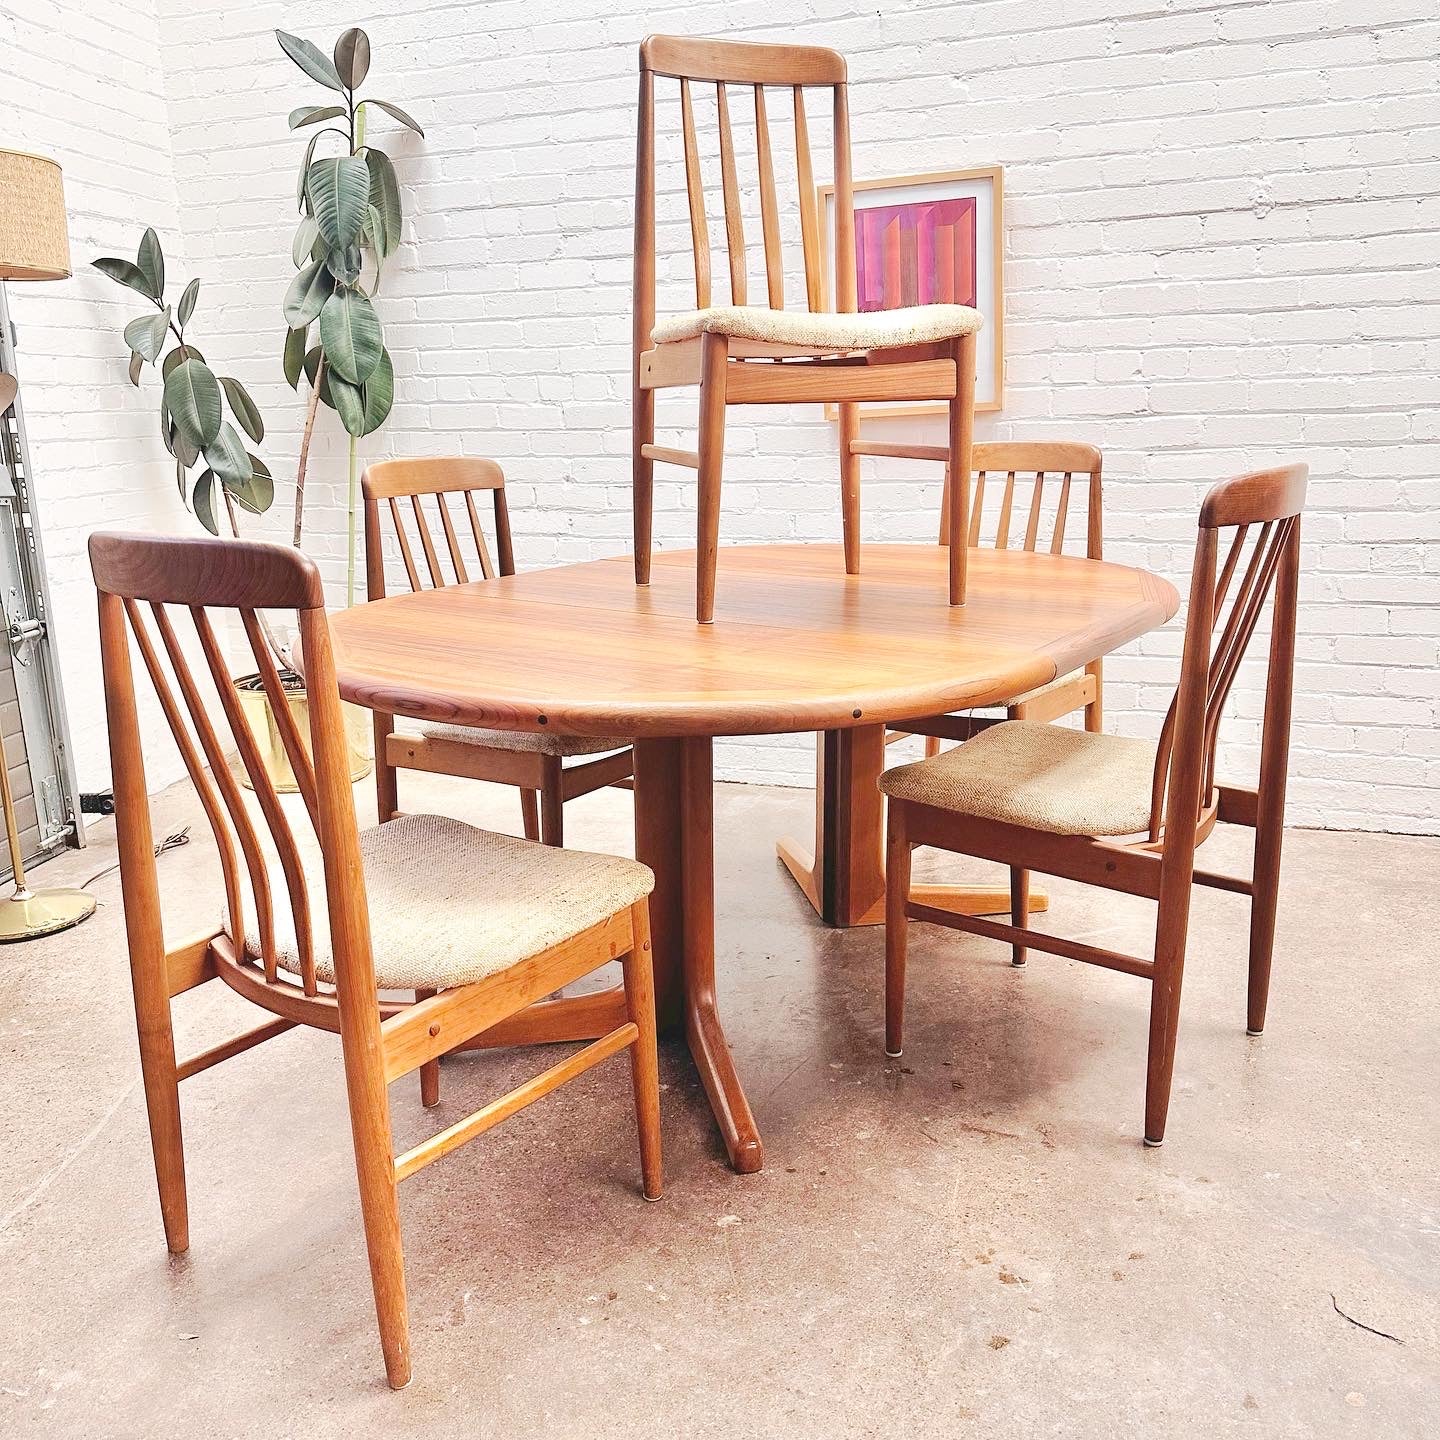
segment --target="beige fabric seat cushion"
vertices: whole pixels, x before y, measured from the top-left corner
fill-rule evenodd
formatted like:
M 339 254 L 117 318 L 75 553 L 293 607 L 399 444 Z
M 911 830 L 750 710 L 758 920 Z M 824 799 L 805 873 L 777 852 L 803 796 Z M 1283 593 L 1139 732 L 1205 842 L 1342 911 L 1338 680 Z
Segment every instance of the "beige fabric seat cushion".
M 360 841 L 371 923 L 374 966 L 381 989 L 446 989 L 485 979 L 603 921 L 652 892 L 655 877 L 647 866 L 621 857 L 549 847 L 435 815 L 413 815 L 362 831 Z M 317 978 L 333 983 L 335 976 L 319 861 L 306 861 Z M 277 964 L 295 974 L 301 970 L 287 887 L 272 864 Z M 261 945 L 252 903 L 247 909 L 246 953 L 260 959 Z
M 788 311 L 746 306 L 717 306 L 668 317 L 656 324 L 651 335 L 656 345 L 688 340 L 707 332 L 748 340 L 830 350 L 867 350 L 940 341 L 976 333 L 984 322 L 978 310 L 950 304 L 937 304 L 882 311 L 851 313 Z
M 972 739 L 933 758 L 894 768 L 881 775 L 880 788 L 889 796 L 963 814 L 1065 835 L 1130 835 L 1148 829 L 1156 746 L 1151 742 L 1027 721 L 1010 721 L 991 727 Z
M 537 732 L 512 731 L 438 723 L 420 725 L 420 733 L 426 737 L 504 750 L 537 753 L 562 757 L 572 757 L 599 754 L 623 749 L 631 744 L 631 740 L 614 737 L 579 737 Z

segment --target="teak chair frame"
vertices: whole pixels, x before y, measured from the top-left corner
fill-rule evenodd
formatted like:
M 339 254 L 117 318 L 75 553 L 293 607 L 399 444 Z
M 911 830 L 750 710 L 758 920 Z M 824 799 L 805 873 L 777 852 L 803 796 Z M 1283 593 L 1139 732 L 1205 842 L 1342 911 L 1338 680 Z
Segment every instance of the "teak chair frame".
M 387 595 L 381 507 L 386 509 L 412 591 L 455 583 L 470 583 L 461 536 L 469 528 L 482 580 L 516 573 L 504 472 L 494 460 L 475 457 L 413 457 L 372 462 L 362 478 L 368 600 L 383 600 Z M 442 737 L 395 732 L 393 715 L 374 714 L 377 809 L 382 823 L 398 813 L 398 769 L 409 769 L 516 786 L 520 792 L 525 838 L 562 846 L 564 803 L 606 786 L 627 784 L 633 776 L 633 752 L 630 747 L 567 765 L 560 755 L 490 746 Z M 496 558 L 492 559 L 475 497 L 488 494 L 492 497 Z M 403 509 L 407 507 L 418 536 L 419 558 L 407 534 Z M 429 499 L 439 524 L 438 542 L 424 506 Z M 461 509 L 458 531 L 451 508 Z
M 1085 557 L 1103 560 L 1102 452 L 1087 443 L 1067 441 L 1008 441 L 978 443 L 973 447 L 968 542 L 972 548 L 982 544 L 987 481 L 1002 476 L 993 548 L 1016 548 L 1033 553 L 1042 547 L 1052 554 L 1064 553 L 1073 490 L 1083 483 L 1086 494 Z M 1005 707 L 1004 720 L 1050 721 L 1083 710 L 1085 730 L 1097 733 L 1103 729 L 1103 661 L 1097 657 L 1076 674 L 1026 700 L 1016 700 Z M 925 756 L 938 755 L 942 739 L 964 740 L 1001 721 L 1001 717 L 951 714 L 904 722 L 886 736 L 888 744 L 915 733 L 926 736 Z M 947 463 L 944 447 L 859 442 L 857 453 Z M 948 467 L 945 473 L 939 538 L 942 545 L 948 540 L 952 484 Z M 1045 496 L 1058 484 L 1059 490 L 1048 535 L 1043 533 Z M 1014 538 L 1011 526 L 1023 527 Z
M 1157 747 L 1148 833 L 1138 841 L 1067 835 L 966 815 L 891 796 L 888 814 L 886 920 L 886 1052 L 898 1056 L 902 1048 L 908 921 L 920 919 L 1011 944 L 1014 964 L 1023 965 L 1029 947 L 1145 978 L 1152 984 L 1144 1131 L 1146 1145 L 1162 1144 L 1169 1107 L 1192 887 L 1195 883 L 1249 896 L 1251 904 L 1247 1034 L 1259 1035 L 1264 1028 L 1274 943 L 1292 703 L 1300 558 L 1300 515 L 1305 499 L 1307 466 L 1296 465 L 1248 474 L 1212 487 L 1200 512 L 1180 677 Z M 1029 871 L 1033 870 L 1157 901 L 1154 955 L 1148 959 L 1028 929 Z M 916 903 L 910 899 L 911 857 L 915 846 L 930 846 L 1011 866 L 1012 924 L 1004 924 Z M 1273 596 L 1258 787 L 1217 784 L 1215 762 L 1219 718 L 1267 600 Z M 1256 831 L 1252 872 L 1249 879 L 1195 869 L 1195 850 L 1218 822 L 1236 823 Z M 1220 531 L 1235 531 L 1222 565 L 1218 560 Z M 1242 573 L 1240 563 L 1250 532 L 1256 532 Z
M 580 933 L 486 979 L 437 993 L 412 1004 L 379 997 L 372 954 L 370 921 L 341 710 L 319 573 L 299 551 L 262 543 L 99 533 L 91 537 L 126 926 L 144 1087 L 164 1229 L 171 1253 L 189 1249 L 189 1224 L 179 1098 L 179 1083 L 301 1024 L 339 1033 L 371 1275 L 387 1378 L 398 1389 L 412 1375 L 398 1205 L 399 1182 L 622 1049 L 630 1052 L 645 1196 L 657 1199 L 661 1185 L 658 1084 L 648 902 L 643 899 Z M 590 1045 L 398 1156 L 393 1155 L 388 1084 L 454 1049 L 508 1043 L 507 1024 L 543 996 L 617 958 L 623 961 L 624 985 L 613 1001 L 613 1026 Z M 132 636 L 215 836 L 223 874 L 226 924 L 167 948 L 164 936 L 131 650 Z M 324 902 L 334 962 L 333 988 L 316 980 L 311 899 L 293 830 L 233 691 L 212 611 L 238 611 L 323 858 Z M 299 982 L 281 972 L 275 949 L 277 902 L 260 833 L 231 772 L 224 743 L 181 644 L 170 610 L 189 610 L 229 737 L 252 784 L 265 831 L 277 855 L 301 963 Z M 176 996 L 217 979 L 275 1018 L 183 1061 L 176 1058 L 171 1008 Z M 260 609 L 295 609 L 309 698 L 310 736 L 300 734 L 257 619 Z M 245 945 L 247 907 L 254 904 L 260 958 Z
M 697 471 L 697 621 L 713 621 L 727 406 L 832 402 L 838 404 L 844 561 L 847 575 L 860 570 L 859 404 L 864 401 L 948 401 L 947 455 L 963 474 L 970 474 L 977 344 L 973 334 L 942 342 L 839 353 L 815 346 L 785 345 L 706 333 L 692 339 L 656 345 L 652 337 L 657 305 L 655 78 L 678 79 L 697 310 L 711 307 L 711 252 L 692 94 L 695 84 L 715 85 L 730 297 L 737 307 L 749 304 L 743 217 L 727 87 L 751 87 L 754 99 L 767 307 L 785 309 L 784 271 L 766 89 L 791 91 L 807 307 L 813 313 L 824 309 L 820 226 L 804 94 L 811 87 L 833 92 L 836 312 L 857 312 L 853 193 L 846 64 L 837 51 L 816 47 L 756 44 L 651 35 L 640 46 L 634 257 L 633 350 L 633 512 L 636 583 L 648 585 L 651 572 L 654 465 L 658 460 Z M 689 451 L 655 445 L 655 392 L 664 388 L 699 386 L 698 449 Z M 965 603 L 967 507 L 964 493 L 949 517 L 949 600 L 954 605 Z

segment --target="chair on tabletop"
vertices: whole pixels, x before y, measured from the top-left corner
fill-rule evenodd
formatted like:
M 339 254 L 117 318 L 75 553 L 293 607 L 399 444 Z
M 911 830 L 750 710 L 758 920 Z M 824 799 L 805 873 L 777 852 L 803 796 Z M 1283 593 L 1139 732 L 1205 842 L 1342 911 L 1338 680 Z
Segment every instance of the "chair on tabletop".
M 697 621 L 713 621 L 727 407 L 736 405 L 837 403 L 839 410 L 840 489 L 846 573 L 860 569 L 859 402 L 948 401 L 947 457 L 959 473 L 970 474 L 979 311 L 959 304 L 931 304 L 858 313 L 846 61 L 833 50 L 804 46 L 743 43 L 653 35 L 641 44 L 634 254 L 633 491 L 636 582 L 650 583 L 654 468 L 656 461 L 691 468 L 697 473 Z M 677 80 L 696 308 L 657 320 L 656 95 L 659 80 Z M 793 111 L 794 156 L 805 283 L 804 308 L 787 309 L 779 201 L 767 91 Z M 828 91 L 833 131 L 836 309 L 824 309 L 821 228 L 813 175 L 806 91 Z M 695 92 L 703 87 L 714 95 L 730 303 L 717 304 L 712 289 L 712 257 L 698 135 Z M 753 114 L 764 289 L 752 302 L 741 185 L 730 100 L 732 90 L 748 91 Z M 698 387 L 698 443 L 694 451 L 656 445 L 655 394 L 664 389 Z M 967 511 L 964 492 L 950 513 L 949 603 L 965 603 Z

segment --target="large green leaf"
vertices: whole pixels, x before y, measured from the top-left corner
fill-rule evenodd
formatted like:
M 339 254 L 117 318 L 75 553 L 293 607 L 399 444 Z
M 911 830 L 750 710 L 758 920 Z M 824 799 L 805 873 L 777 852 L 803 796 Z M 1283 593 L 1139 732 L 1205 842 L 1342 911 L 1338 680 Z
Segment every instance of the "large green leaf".
M 320 314 L 319 333 L 327 361 L 340 379 L 358 386 L 368 378 L 378 363 L 383 350 L 382 333 L 379 318 L 369 300 L 355 291 L 339 291 L 326 302 Z
M 357 438 L 365 434 L 365 418 L 363 392 L 360 386 L 354 385 L 337 376 L 331 376 L 330 387 L 333 405 L 337 412 L 346 431 Z
M 363 425 L 362 434 L 371 434 L 383 424 L 392 407 L 394 395 L 394 370 L 388 350 L 383 350 L 375 369 L 362 387 L 363 415 Z
M 166 338 L 170 316 L 168 305 L 164 310 L 142 316 L 128 323 L 124 331 L 124 339 L 131 350 L 143 356 L 146 362 L 153 363 L 158 359 Z
M 130 261 L 113 257 L 101 257 L 92 261 L 92 265 L 106 275 L 121 284 L 133 289 L 152 300 L 158 302 L 160 298 L 159 293 L 153 290 L 149 280 L 139 267 Z
M 263 440 L 264 434 L 263 420 L 253 400 L 240 382 L 232 377 L 221 377 L 221 384 L 234 416 L 249 438 L 257 444 Z
M 200 285 L 199 279 L 195 278 L 190 281 L 183 293 L 177 309 L 177 315 L 179 323 L 182 328 L 190 319 L 198 296 Z
M 283 51 L 311 78 L 331 89 L 343 91 L 344 87 L 332 61 L 312 43 L 302 38 L 277 30 L 276 37 Z
M 195 346 L 187 344 L 182 346 L 178 345 L 168 354 L 162 364 L 162 376 L 168 379 L 172 371 L 180 364 L 187 360 L 204 361 L 204 356 Z
M 330 384 L 332 372 L 330 366 L 326 365 L 322 375 L 320 371 L 320 364 L 323 354 L 321 346 L 315 345 L 305 354 L 304 369 L 308 382 L 313 388 L 319 375 L 319 394 L 321 402 L 334 410 L 335 406 L 330 389 Z
M 309 139 L 299 172 L 297 180 L 297 206 L 303 213 L 306 208 L 306 183 L 316 147 L 322 132 L 316 132 Z
M 236 485 L 227 484 L 226 489 L 243 508 L 254 514 L 261 514 L 270 507 L 274 497 L 274 482 L 270 470 L 259 457 L 252 454 L 249 457 L 253 473 L 249 481 Z
M 137 257 L 137 266 L 145 276 L 155 298 L 159 299 L 164 294 L 164 264 L 162 248 L 158 236 L 153 228 L 147 228 L 140 242 Z
M 378 212 L 381 218 L 383 233 L 374 237 L 377 254 L 383 260 L 394 254 L 400 243 L 402 214 L 398 179 L 393 165 L 384 152 L 370 147 L 366 152 L 365 159 L 370 178 L 369 202 Z
M 327 120 L 347 115 L 346 107 L 337 105 L 319 106 L 310 105 L 295 108 L 288 115 L 288 126 L 291 131 Z
M 207 365 L 198 360 L 188 359 L 176 366 L 165 380 L 164 397 L 179 432 L 194 445 L 204 448 L 215 441 L 221 426 L 221 392 L 217 379 Z
M 417 134 L 423 137 L 425 132 L 416 120 L 401 108 L 388 102 L 372 99 L 365 99 L 364 104 L 377 106 Z
M 160 417 L 162 439 L 168 451 L 187 469 L 199 459 L 199 447 L 195 445 L 179 432 L 170 413 L 169 408 L 162 391 Z
M 364 158 L 346 155 L 325 158 L 310 165 L 306 182 L 306 194 L 323 239 L 331 249 L 339 249 L 355 243 L 366 216 L 370 193 L 370 174 Z
M 146 357 L 137 351 L 133 351 L 131 355 L 127 373 L 131 384 L 137 388 L 139 387 L 141 373 Z M 1 401 L 4 396 L 0 396 Z
M 313 252 L 319 234 L 318 226 L 312 216 L 305 215 L 300 221 L 292 241 L 292 259 L 297 270 L 305 267 L 315 259 Z
M 308 325 L 287 330 L 282 359 L 283 371 L 286 380 L 293 390 L 298 388 L 299 378 L 303 368 L 309 330 Z
M 181 465 L 188 468 L 196 463 L 200 456 L 200 449 L 189 441 L 175 426 L 172 419 L 169 424 L 167 447 Z
M 221 481 L 226 484 L 240 484 L 249 480 L 252 473 L 251 461 L 238 432 L 227 422 L 221 425 L 215 438 L 203 451 L 206 462 Z
M 354 244 L 343 249 L 329 252 L 327 259 L 327 265 L 341 286 L 348 287 L 356 284 L 362 272 L 364 259 L 362 250 L 359 244 Z
M 341 34 L 334 48 L 334 63 L 336 71 L 346 86 L 353 92 L 364 81 L 370 66 L 370 42 L 365 32 L 358 28 L 350 28 Z
M 283 305 L 283 315 L 288 326 L 292 329 L 303 328 L 315 320 L 334 291 L 334 281 L 324 261 L 316 261 L 297 273 L 287 291 Z
M 196 483 L 194 493 L 194 507 L 195 513 L 207 530 L 218 537 L 219 529 L 215 516 L 214 499 L 214 483 L 215 477 L 212 471 L 208 469 L 201 474 Z

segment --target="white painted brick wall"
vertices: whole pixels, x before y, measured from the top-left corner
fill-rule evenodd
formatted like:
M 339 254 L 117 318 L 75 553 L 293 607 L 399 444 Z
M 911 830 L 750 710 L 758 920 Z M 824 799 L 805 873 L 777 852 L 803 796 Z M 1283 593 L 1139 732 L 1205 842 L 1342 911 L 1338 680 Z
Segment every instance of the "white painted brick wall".
M 883 8 L 847 0 L 672 4 L 382 2 L 366 15 L 335 0 L 241 6 L 211 0 L 157 0 L 173 169 L 189 261 L 204 277 L 208 347 L 253 385 L 272 428 L 266 450 L 279 474 L 292 466 L 303 413 L 279 376 L 279 300 L 288 279 L 295 143 L 283 116 L 314 91 L 274 47 L 275 25 L 328 41 L 359 19 L 375 43 L 374 91 L 411 109 L 430 131 L 424 143 L 386 128 L 409 206 L 405 245 L 382 302 L 399 379 L 396 413 L 364 454 L 465 451 L 498 457 L 512 480 L 520 564 L 532 567 L 626 550 L 629 536 L 629 273 L 636 44 L 650 30 L 831 43 L 850 57 L 856 172 L 860 177 L 1000 163 L 1007 167 L 1007 389 L 1005 410 L 980 422 L 985 438 L 1087 438 L 1106 449 L 1108 554 L 1184 580 L 1198 499 L 1212 479 L 1278 459 L 1312 464 L 1290 812 L 1298 823 L 1429 832 L 1440 830 L 1440 483 L 1433 457 L 1440 426 L 1440 282 L 1431 252 L 1440 214 L 1440 23 L 1432 0 L 1175 0 L 1122 13 L 1125 0 L 899 0 Z M 95 498 L 169 515 L 174 486 L 125 390 L 118 343 L 96 331 L 99 289 L 80 282 L 27 297 L 23 318 L 56 326 L 31 412 L 48 484 L 78 504 L 50 541 L 58 556 L 75 555 Z M 71 101 L 57 69 L 93 27 L 50 5 L 40 19 L 74 33 L 48 51 L 31 41 L 39 87 L 21 106 L 38 149 L 60 103 L 128 107 L 84 163 L 109 179 L 101 208 L 128 236 L 144 214 L 173 218 L 152 26 L 136 3 L 134 49 L 115 83 Z M 838 539 L 836 438 L 817 410 L 732 412 L 723 539 Z M 1180 632 L 1175 625 L 1116 656 L 1106 670 L 1109 725 L 1152 734 L 1172 685 Z M 937 500 L 933 471 L 879 460 L 865 464 L 864 530 L 872 538 L 930 539 Z M 344 449 L 331 433 L 316 452 L 313 547 L 335 578 L 343 572 Z M 720 760 L 728 776 L 809 784 L 813 758 L 806 736 L 727 742 Z M 671 192 L 662 203 L 662 302 L 686 303 L 672 119 L 661 145 Z M 1253 670 L 1238 686 L 1225 768 L 1243 776 L 1254 762 L 1260 698 Z M 691 543 L 693 481 L 661 470 L 656 531 L 664 546 Z M 939 420 L 877 423 L 875 435 L 937 438 Z M 96 373 L 77 384 L 64 358 L 79 349 Z M 686 424 L 689 403 L 667 400 L 661 415 Z M 79 404 L 87 439 L 58 422 Z M 95 695 L 66 671 L 78 707 Z
M 0 145 L 50 155 L 63 166 L 74 278 L 67 281 L 9 285 L 7 293 L 18 336 L 18 365 L 52 600 L 52 627 L 61 664 L 77 768 L 83 789 L 106 785 L 109 767 L 99 666 L 95 597 L 84 541 L 95 528 L 177 529 L 189 520 L 178 500 L 173 466 L 158 437 L 158 400 L 152 385 L 142 404 L 127 380 L 122 328 L 146 303 L 90 268 L 91 257 L 117 253 L 131 258 L 146 223 L 163 235 L 172 269 L 184 267 L 169 123 L 153 0 L 107 0 L 102 21 L 87 0 L 8 0 L 0 6 Z M 182 773 L 178 756 L 166 745 L 152 758 L 150 779 L 165 784 Z

